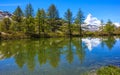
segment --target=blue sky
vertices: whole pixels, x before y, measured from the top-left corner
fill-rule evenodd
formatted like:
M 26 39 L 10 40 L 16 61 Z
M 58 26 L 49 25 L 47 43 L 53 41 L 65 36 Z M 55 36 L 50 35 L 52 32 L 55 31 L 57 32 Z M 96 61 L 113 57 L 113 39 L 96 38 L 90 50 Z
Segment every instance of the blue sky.
M 22 7 L 20 8 L 22 8 L 24 12 L 26 4 L 31 3 L 34 9 L 34 12 L 36 12 L 38 8 L 44 8 L 47 12 L 48 7 L 52 4 L 55 4 L 57 8 L 59 11 L 60 17 L 63 17 L 64 15 L 64 13 L 69 7 L 73 13 L 73 16 L 75 16 L 79 8 L 81 8 L 84 13 L 85 17 L 90 13 L 94 16 L 101 20 L 102 18 L 104 21 L 108 21 L 106 20 L 110 19 L 114 22 L 120 22 L 120 0 L 1 0 L 0 3 L 0 10 L 6 10 L 12 12 L 13 12 L 18 5 Z

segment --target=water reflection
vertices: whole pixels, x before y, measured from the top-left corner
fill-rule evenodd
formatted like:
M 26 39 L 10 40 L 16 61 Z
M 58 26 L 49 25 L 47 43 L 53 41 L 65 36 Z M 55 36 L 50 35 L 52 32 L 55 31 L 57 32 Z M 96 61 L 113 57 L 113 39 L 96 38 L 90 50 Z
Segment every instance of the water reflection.
M 82 42 L 84 42 L 90 52 L 91 51 L 94 50 L 92 49 L 98 46 L 98 45 L 102 45 L 100 46 L 104 48 L 105 44 L 109 49 L 110 50 L 111 50 L 116 42 L 116 41 L 115 37 L 103 37 L 101 38 L 84 38 L 83 37 Z
M 86 44 L 87 48 L 88 46 L 89 51 L 92 51 L 93 48 L 98 46 L 101 42 L 101 39 L 99 38 L 86 38 L 81 40 Z
M 111 50 L 116 42 L 115 38 L 113 37 L 109 37 L 106 39 L 102 40 L 102 42 L 106 44 L 109 49 L 110 50 Z
M 27 65 L 30 70 L 34 70 L 35 65 L 36 61 L 35 62 L 36 55 L 38 59 L 40 65 L 46 64 L 48 61 L 53 67 L 57 67 L 59 65 L 60 59 L 61 54 L 65 54 L 66 56 L 65 60 L 66 59 L 69 63 L 72 63 L 74 58 L 74 54 L 77 54 L 80 59 L 80 60 L 84 60 L 85 52 L 84 48 L 82 47 L 85 45 L 82 45 L 82 40 L 81 38 L 65 39 L 60 38 L 58 39 L 47 39 L 33 40 L 29 40 L 13 41 L 7 41 L 1 42 L 0 49 L 0 59 L 3 60 L 1 59 L 6 59 L 12 57 L 16 58 L 15 59 L 15 63 L 16 62 L 18 66 L 22 68 L 24 65 L 25 64 Z M 73 52 L 76 51 L 75 53 Z
M 37 60 L 39 63 L 39 65 L 43 65 L 48 63 L 53 67 L 55 68 L 59 66 L 61 59 L 62 61 L 61 56 L 64 55 L 65 55 L 65 58 L 68 63 L 71 64 L 74 62 L 74 56 L 76 55 L 81 63 L 81 65 L 84 61 L 86 55 L 86 51 L 87 49 L 91 51 L 96 47 L 101 44 L 102 48 L 103 47 L 106 45 L 111 50 L 116 42 L 116 41 L 114 37 L 111 37 L 107 38 L 75 38 L 67 38 L 69 39 L 63 38 L 46 39 L 34 40 L 30 40 L 8 41 L 4 41 L 0 42 L 0 60 L 4 60 L 8 58 L 14 58 L 17 65 L 21 68 L 26 64 L 29 69 L 30 70 L 34 70 L 36 65 Z

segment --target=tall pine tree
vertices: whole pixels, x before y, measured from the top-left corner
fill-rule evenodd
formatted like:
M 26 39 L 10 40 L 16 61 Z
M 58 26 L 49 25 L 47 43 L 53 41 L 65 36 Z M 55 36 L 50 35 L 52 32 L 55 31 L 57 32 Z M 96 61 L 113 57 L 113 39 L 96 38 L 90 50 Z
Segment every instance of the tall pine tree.
M 27 33 L 32 33 L 36 30 L 33 28 L 35 28 L 34 23 L 34 19 L 33 15 L 34 17 L 34 12 L 33 8 L 31 4 L 27 4 L 25 11 L 25 15 L 26 19 L 25 17 L 25 22 L 27 26 L 26 27 L 27 29 Z
M 72 21 L 73 17 L 72 19 L 72 13 L 70 9 L 68 9 L 65 13 L 65 17 L 64 15 L 66 22 L 67 20 L 68 25 L 69 35 L 71 36 L 72 35 L 71 26 Z
M 45 31 L 45 22 L 46 14 L 44 10 L 45 9 L 38 9 L 36 17 L 36 23 L 38 27 L 38 31 L 40 36 L 40 31 L 44 33 Z
M 82 35 L 82 29 L 81 25 L 84 23 L 84 19 L 85 19 L 82 11 L 81 10 L 80 8 L 76 16 L 75 22 L 78 26 L 79 24 L 79 34 Z
M 51 27 L 53 32 L 55 32 L 57 28 L 58 27 L 56 23 L 57 19 L 59 19 L 59 14 L 57 9 L 55 5 L 53 3 L 48 9 L 48 15 L 49 23 Z
M 22 24 L 24 15 L 22 9 L 20 7 L 19 5 L 13 13 L 14 15 L 13 14 L 12 18 L 15 22 L 14 26 L 15 25 L 17 26 L 15 26 L 17 31 L 21 31 L 23 26 Z

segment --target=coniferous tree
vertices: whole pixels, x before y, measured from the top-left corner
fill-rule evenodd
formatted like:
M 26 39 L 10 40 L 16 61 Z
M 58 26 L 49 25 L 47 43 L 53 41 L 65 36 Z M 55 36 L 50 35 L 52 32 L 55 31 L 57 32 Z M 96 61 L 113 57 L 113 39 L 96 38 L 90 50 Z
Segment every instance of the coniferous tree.
M 113 32 L 115 31 L 115 25 L 110 21 L 112 20 L 108 20 L 108 21 L 104 28 L 105 32 L 106 32 L 110 35 L 114 33 Z
M 72 18 L 73 20 L 72 15 L 72 13 L 69 8 L 65 13 L 65 20 L 67 21 L 68 25 L 69 35 L 73 34 L 72 33 L 71 28 Z
M 29 18 L 27 17 L 33 17 L 34 13 L 34 11 L 32 6 L 29 2 L 29 4 L 27 4 L 25 11 L 25 17 Z
M 29 3 L 26 7 L 25 11 L 25 15 L 26 19 L 25 17 L 25 22 L 27 26 L 26 25 L 27 31 L 27 33 L 33 33 L 34 31 L 34 26 L 35 28 L 34 23 L 34 19 L 33 14 L 34 16 L 34 11 L 32 5 L 30 4 Z
M 2 31 L 9 31 L 10 30 L 11 20 L 8 18 L 4 18 L 2 22 Z
M 55 32 L 57 28 L 57 24 L 56 23 L 57 19 L 59 19 L 59 14 L 57 9 L 55 5 L 53 3 L 48 9 L 48 15 L 49 23 L 51 26 L 53 32 Z
M 15 17 L 15 21 L 20 22 L 22 21 L 22 18 L 24 14 L 23 13 L 22 9 L 20 7 L 19 5 L 13 13 Z
M 101 30 L 100 30 L 103 34 L 103 32 L 104 26 L 103 28 L 104 23 L 102 19 L 101 22 Z
M 14 15 L 13 14 L 12 18 L 15 22 L 14 26 L 15 24 L 16 26 L 15 27 L 18 27 L 16 29 L 18 30 L 16 31 L 21 31 L 23 26 L 22 24 L 24 15 L 22 10 L 19 5 L 13 13 Z
M 82 11 L 81 10 L 80 8 L 79 10 L 76 17 L 75 22 L 75 23 L 79 25 L 79 32 L 81 36 L 82 34 L 82 27 L 81 26 L 84 22 L 84 16 Z
M 38 28 L 39 35 L 40 35 L 40 31 L 44 33 L 45 31 L 45 22 L 46 14 L 44 10 L 45 9 L 38 9 L 36 17 L 36 21 Z
M 55 5 L 53 3 L 48 9 L 48 18 L 52 19 L 56 19 L 59 18 L 59 14 L 57 9 Z

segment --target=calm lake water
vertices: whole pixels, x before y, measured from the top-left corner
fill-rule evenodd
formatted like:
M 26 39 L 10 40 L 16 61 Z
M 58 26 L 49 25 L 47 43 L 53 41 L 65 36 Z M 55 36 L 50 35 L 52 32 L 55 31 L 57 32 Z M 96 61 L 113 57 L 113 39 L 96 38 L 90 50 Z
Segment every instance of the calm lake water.
M 56 38 L 33 40 L 19 40 L 5 41 L 1 41 L 0 44 L 0 75 L 82 75 L 87 72 L 92 72 L 96 70 L 102 66 L 113 65 L 120 66 L 120 39 L 115 37 L 99 38 L 93 38 L 87 37 L 89 38 L 71 38 L 73 39 L 65 38 Z

